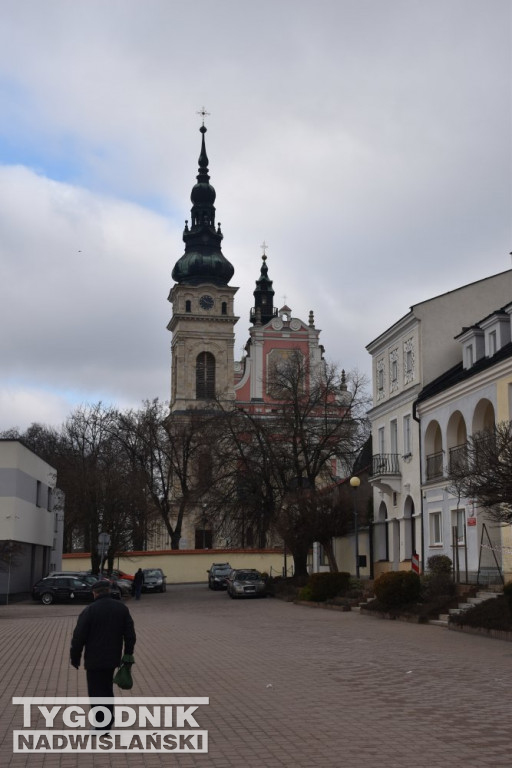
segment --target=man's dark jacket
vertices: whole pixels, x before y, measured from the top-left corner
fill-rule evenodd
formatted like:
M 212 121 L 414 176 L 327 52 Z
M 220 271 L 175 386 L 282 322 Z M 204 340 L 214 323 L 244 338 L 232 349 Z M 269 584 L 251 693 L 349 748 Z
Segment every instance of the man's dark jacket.
M 108 595 L 99 595 L 80 615 L 73 634 L 70 652 L 72 665 L 79 665 L 83 648 L 85 647 L 84 662 L 85 669 L 90 670 L 114 668 L 119 666 L 123 652 L 123 641 L 125 654 L 133 654 L 136 637 L 133 620 L 127 607 L 121 602 L 112 598 Z

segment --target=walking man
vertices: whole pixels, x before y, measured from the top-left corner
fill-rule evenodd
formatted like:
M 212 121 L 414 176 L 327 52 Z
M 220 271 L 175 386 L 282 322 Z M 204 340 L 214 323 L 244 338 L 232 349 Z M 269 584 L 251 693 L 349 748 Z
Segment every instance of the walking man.
M 92 587 L 94 602 L 83 610 L 79 617 L 73 634 L 70 651 L 70 660 L 73 667 L 79 669 L 82 652 L 84 648 L 84 666 L 86 671 L 89 697 L 113 697 L 113 676 L 121 661 L 123 654 L 133 654 L 136 637 L 133 620 L 126 605 L 110 596 L 110 582 L 103 580 L 95 583 Z M 108 729 L 113 721 L 114 704 L 106 704 L 111 714 L 110 719 L 104 718 L 99 729 Z M 98 712 L 97 720 L 100 721 L 102 712 Z
M 142 589 L 144 582 L 144 576 L 143 572 L 141 568 L 139 568 L 134 577 L 134 582 L 133 587 L 136 600 L 140 600 Z

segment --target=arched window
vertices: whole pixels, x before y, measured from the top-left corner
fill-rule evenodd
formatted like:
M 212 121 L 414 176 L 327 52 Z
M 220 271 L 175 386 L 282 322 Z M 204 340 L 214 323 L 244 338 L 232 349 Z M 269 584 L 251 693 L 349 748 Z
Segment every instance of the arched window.
M 211 352 L 201 352 L 196 359 L 196 399 L 215 399 L 215 358 Z
M 186 313 L 190 313 L 191 311 L 191 302 L 190 300 L 186 300 L 185 305 L 185 309 Z
M 227 302 L 222 302 L 221 309 L 221 313 L 222 315 L 226 315 L 227 313 Z

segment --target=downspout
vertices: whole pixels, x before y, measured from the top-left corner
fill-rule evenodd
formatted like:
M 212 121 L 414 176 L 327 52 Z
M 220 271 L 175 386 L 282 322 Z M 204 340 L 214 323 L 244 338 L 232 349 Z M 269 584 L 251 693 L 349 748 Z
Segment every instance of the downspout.
M 423 489 L 422 491 L 422 474 L 423 470 L 422 457 L 421 423 L 421 421 L 417 414 L 417 399 L 413 403 L 413 408 L 412 412 L 413 418 L 418 424 L 419 442 L 420 477 L 420 510 L 421 532 L 421 556 L 422 572 L 425 572 L 425 551 L 424 518 Z

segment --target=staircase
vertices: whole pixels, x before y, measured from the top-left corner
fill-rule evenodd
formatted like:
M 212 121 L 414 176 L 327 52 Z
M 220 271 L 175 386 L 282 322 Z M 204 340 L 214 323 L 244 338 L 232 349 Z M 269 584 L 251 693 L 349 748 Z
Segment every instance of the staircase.
M 475 605 L 496 597 L 501 593 L 494 591 L 482 591 L 477 592 L 474 596 L 466 596 L 459 602 L 457 607 L 449 609 L 448 613 L 439 615 L 438 619 L 433 619 L 429 621 L 429 624 L 447 627 L 451 615 L 459 614 L 469 609 Z

